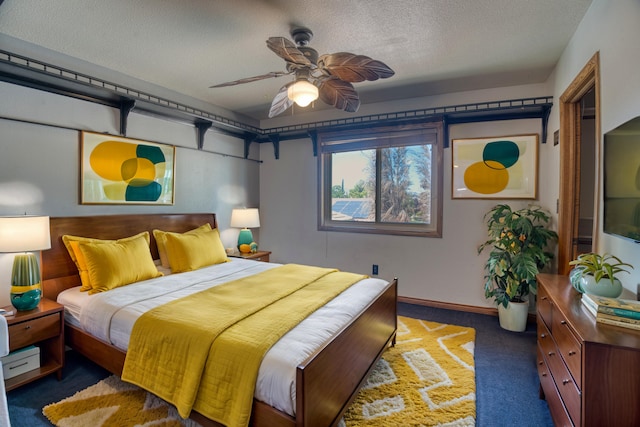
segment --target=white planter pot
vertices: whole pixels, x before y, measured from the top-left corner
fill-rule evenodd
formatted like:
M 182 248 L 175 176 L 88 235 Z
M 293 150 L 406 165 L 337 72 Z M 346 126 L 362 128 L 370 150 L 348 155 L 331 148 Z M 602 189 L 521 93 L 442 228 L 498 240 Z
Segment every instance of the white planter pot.
M 501 304 L 498 306 L 498 310 L 500 326 L 504 329 L 516 332 L 521 332 L 525 331 L 527 322 L 529 306 L 529 301 L 525 302 L 509 302 L 506 308 Z

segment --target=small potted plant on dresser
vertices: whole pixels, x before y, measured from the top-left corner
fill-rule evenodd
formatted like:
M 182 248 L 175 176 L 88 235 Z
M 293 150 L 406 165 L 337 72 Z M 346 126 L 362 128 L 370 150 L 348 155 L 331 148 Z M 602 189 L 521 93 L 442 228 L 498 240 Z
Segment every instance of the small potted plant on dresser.
M 501 328 L 520 332 L 525 330 L 529 306 L 528 295 L 536 289 L 536 276 L 549 262 L 553 256 L 546 246 L 557 240 L 557 233 L 547 227 L 550 220 L 550 213 L 536 206 L 513 210 L 508 204 L 498 204 L 483 216 L 487 224 L 489 239 L 479 246 L 478 254 L 490 248 L 489 256 L 485 264 L 485 297 L 494 299 L 498 306 L 498 312 Z
M 632 265 L 623 262 L 616 256 L 606 253 L 602 255 L 591 252 L 578 255 L 579 256 L 568 264 L 574 266 L 569 275 L 570 281 L 573 287 L 581 293 L 587 293 L 607 297 L 616 298 L 621 295 L 623 287 L 616 275 L 621 272 L 630 273 L 628 269 L 633 269 Z

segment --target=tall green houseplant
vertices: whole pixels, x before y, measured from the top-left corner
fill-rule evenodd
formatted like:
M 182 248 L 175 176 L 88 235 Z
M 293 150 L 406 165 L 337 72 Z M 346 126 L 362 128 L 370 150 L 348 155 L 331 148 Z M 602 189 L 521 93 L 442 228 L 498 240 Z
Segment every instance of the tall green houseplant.
M 478 247 L 478 255 L 486 249 L 490 249 L 489 255 L 485 265 L 485 295 L 488 299 L 493 297 L 498 304 L 507 307 L 509 302 L 523 302 L 532 289 L 536 290 L 536 274 L 547 265 L 554 255 L 546 250 L 549 243 L 557 241 L 557 233 L 547 227 L 550 220 L 550 214 L 539 207 L 529 207 L 514 211 L 509 205 L 499 204 L 486 213 L 484 218 L 487 224 L 489 239 Z

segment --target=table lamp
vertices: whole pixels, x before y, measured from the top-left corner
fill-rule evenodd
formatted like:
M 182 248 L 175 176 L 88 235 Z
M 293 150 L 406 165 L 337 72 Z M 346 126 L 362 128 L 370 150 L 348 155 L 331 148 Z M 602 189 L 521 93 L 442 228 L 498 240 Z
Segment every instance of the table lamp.
M 31 251 L 39 251 L 51 248 L 49 216 L 24 216 L 16 217 L 0 217 L 0 252 L 11 253 L 22 252 L 15 256 L 11 278 L 11 292 L 10 296 L 12 305 L 19 311 L 25 311 L 35 309 L 40 301 L 42 293 L 39 265 L 35 255 Z
M 243 209 L 234 209 L 232 210 L 230 226 L 236 228 L 242 228 L 238 237 L 238 249 L 243 253 L 257 252 L 257 245 L 253 240 L 253 236 L 251 230 L 248 229 L 260 227 L 259 212 L 257 208 L 245 208 Z

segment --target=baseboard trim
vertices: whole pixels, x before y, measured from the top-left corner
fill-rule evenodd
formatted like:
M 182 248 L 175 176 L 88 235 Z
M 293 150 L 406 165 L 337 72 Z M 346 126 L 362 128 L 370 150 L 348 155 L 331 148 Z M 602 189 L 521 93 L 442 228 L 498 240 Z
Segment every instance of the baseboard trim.
M 498 317 L 498 312 L 497 308 L 481 307 L 455 303 L 442 302 L 438 301 L 407 297 L 398 296 L 397 300 L 399 302 L 423 306 L 437 308 L 453 310 L 494 316 Z M 532 323 L 536 323 L 536 317 L 535 313 L 529 313 L 527 322 Z
M 397 296 L 398 302 L 424 306 L 438 308 L 474 313 L 497 316 L 497 308 L 481 307 L 462 304 L 444 302 L 408 297 Z

